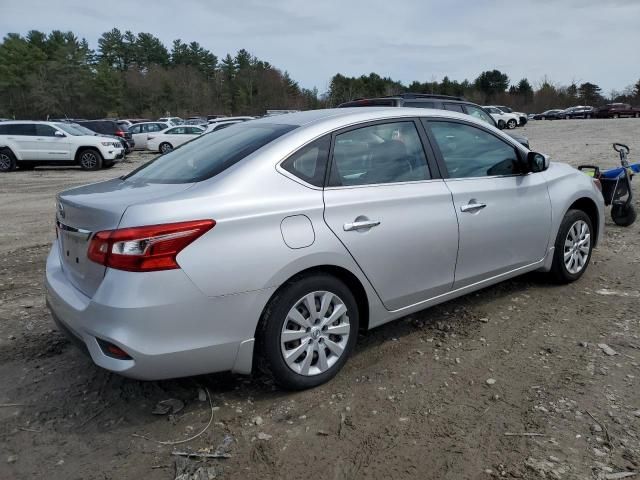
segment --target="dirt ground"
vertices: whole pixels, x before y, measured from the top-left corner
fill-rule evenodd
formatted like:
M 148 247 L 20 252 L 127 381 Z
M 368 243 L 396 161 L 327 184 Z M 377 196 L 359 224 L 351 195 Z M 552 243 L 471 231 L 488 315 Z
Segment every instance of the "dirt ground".
M 314 390 L 294 394 L 277 390 L 265 379 L 222 374 L 159 382 L 141 382 L 123 378 L 96 367 L 57 331 L 44 305 L 42 278 L 45 260 L 53 236 L 54 194 L 62 189 L 123 174 L 151 156 L 138 153 L 112 170 L 90 173 L 74 169 L 43 169 L 0 176 L 0 479 L 176 479 L 224 479 L 303 478 L 346 479 L 364 478 L 477 479 L 501 478 L 606 479 L 619 472 L 640 471 L 640 273 L 639 222 L 628 228 L 615 227 L 608 217 L 606 234 L 582 280 L 568 286 L 552 286 L 540 275 L 528 275 L 408 317 L 360 336 L 356 352 L 336 379 Z M 639 119 L 533 122 L 518 131 L 530 137 L 533 148 L 564 162 L 616 165 L 612 141 L 630 142 L 633 158 L 640 162 L 640 123 Z M 213 453 L 221 444 L 229 459 L 179 460 L 171 452 L 192 450 Z M 174 415 L 151 414 L 159 401 L 172 398 L 184 401 L 184 409 Z M 205 428 L 213 413 L 213 423 L 193 441 L 173 446 L 155 442 L 184 440 Z M 605 343 L 617 353 L 609 356 L 597 345 Z

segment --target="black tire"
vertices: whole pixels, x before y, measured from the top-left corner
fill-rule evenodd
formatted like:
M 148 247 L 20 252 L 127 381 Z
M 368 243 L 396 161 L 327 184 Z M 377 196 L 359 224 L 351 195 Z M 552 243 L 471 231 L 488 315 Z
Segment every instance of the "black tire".
M 611 215 L 614 222 L 619 226 L 626 227 L 632 225 L 635 221 L 637 217 L 637 213 L 633 205 L 629 204 L 630 205 L 614 205 L 611 210 Z
M 296 278 L 290 281 L 278 290 L 265 309 L 259 323 L 257 334 L 257 366 L 272 376 L 276 383 L 282 388 L 292 390 L 301 390 L 315 387 L 328 381 L 336 375 L 346 362 L 356 344 L 359 325 L 359 315 L 357 303 L 350 289 L 340 280 L 328 274 L 320 273 Z M 304 375 L 293 371 L 286 363 L 281 348 L 281 334 L 289 313 L 302 298 L 313 292 L 329 292 L 340 298 L 347 309 L 347 315 L 349 326 L 349 336 L 345 347 L 342 353 L 328 369 L 321 373 L 313 375 Z M 313 359 L 317 362 L 317 355 L 315 351 Z
M 164 142 L 159 145 L 159 151 L 161 154 L 165 154 L 168 153 L 173 150 L 173 146 L 169 143 L 168 142 Z
M 619 115 L 618 114 L 615 114 L 611 117 L 615 119 L 619 118 Z
M 5 150 L 0 150 L 0 172 L 5 173 L 3 172 L 8 172 L 16 170 L 16 159 L 12 152 L 8 149 L 3 149 Z
M 555 247 L 552 267 L 549 273 L 552 279 L 557 283 L 565 284 L 573 282 L 579 279 L 587 269 L 591 258 L 593 247 L 593 241 L 595 240 L 593 226 L 589 217 L 583 210 L 569 210 L 566 214 L 559 228 L 555 243 Z M 565 252 L 565 241 L 568 237 L 569 231 L 577 221 L 582 221 L 587 225 L 590 238 L 588 253 L 586 260 L 580 270 L 574 273 L 570 272 L 565 264 L 564 258 Z
M 510 119 L 507 123 L 507 128 L 510 129 L 515 129 L 517 126 L 518 122 L 514 119 Z
M 546 118 L 547 117 L 543 116 L 539 119 L 544 120 L 546 120 Z
M 101 154 L 97 149 L 88 148 L 80 151 L 78 155 L 78 162 L 80 166 L 83 170 L 91 171 L 95 171 L 101 169 L 103 162 L 103 158 Z
M 500 129 L 504 129 L 506 126 L 505 122 L 503 120 L 499 120 L 498 123 L 498 128 Z

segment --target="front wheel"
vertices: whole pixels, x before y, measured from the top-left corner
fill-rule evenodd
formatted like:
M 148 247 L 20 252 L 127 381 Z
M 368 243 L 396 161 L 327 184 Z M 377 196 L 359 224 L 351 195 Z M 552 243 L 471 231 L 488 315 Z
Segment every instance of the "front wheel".
M 160 144 L 159 149 L 160 153 L 165 154 L 173 150 L 173 146 L 169 143 L 168 142 L 164 142 Z
M 79 162 L 82 169 L 90 171 L 99 170 L 102 166 L 103 161 L 102 156 L 98 151 L 91 149 L 86 149 L 80 153 L 80 157 Z
M 356 343 L 359 325 L 359 316 L 358 307 L 352 292 L 342 281 L 328 274 L 317 274 L 292 281 L 285 285 L 270 301 L 261 319 L 258 334 L 258 353 L 264 360 L 261 364 L 273 377 L 277 384 L 286 389 L 299 390 L 310 388 L 323 384 L 336 375 L 346 362 Z
M 583 274 L 587 268 L 591 257 L 593 244 L 592 238 L 593 227 L 589 217 L 583 210 L 568 210 L 560 226 L 555 243 L 554 257 L 550 274 L 557 283 L 569 283 L 578 280 Z
M 614 205 L 611 210 L 611 214 L 612 218 L 616 225 L 620 226 L 625 227 L 632 225 L 635 221 L 637 217 L 636 211 L 633 205 L 629 204 L 630 205 Z
M 616 119 L 620 117 L 619 116 L 618 114 L 614 114 L 612 118 Z
M 517 124 L 517 121 L 514 119 L 510 119 L 507 123 L 507 127 L 510 129 L 512 129 L 516 128 Z
M 504 129 L 506 125 L 504 121 L 503 120 L 499 120 L 498 123 L 498 128 L 500 129 Z

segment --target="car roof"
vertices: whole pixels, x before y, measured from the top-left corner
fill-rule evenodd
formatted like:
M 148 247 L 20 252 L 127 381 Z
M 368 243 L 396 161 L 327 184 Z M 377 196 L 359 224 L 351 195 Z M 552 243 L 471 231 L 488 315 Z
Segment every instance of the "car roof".
M 49 124 L 60 123 L 64 123 L 66 122 L 55 121 L 51 121 L 29 120 L 6 120 L 8 121 L 3 121 L 3 124 L 34 124 L 32 123 L 41 124 Z
M 331 128 L 338 128 L 356 123 L 402 117 L 433 117 L 459 119 L 486 126 L 486 122 L 467 114 L 446 110 L 425 108 L 397 107 L 346 107 L 340 108 L 312 110 L 256 119 L 251 121 L 251 125 L 270 124 L 283 124 L 297 126 L 309 126 L 313 124 L 331 123 Z

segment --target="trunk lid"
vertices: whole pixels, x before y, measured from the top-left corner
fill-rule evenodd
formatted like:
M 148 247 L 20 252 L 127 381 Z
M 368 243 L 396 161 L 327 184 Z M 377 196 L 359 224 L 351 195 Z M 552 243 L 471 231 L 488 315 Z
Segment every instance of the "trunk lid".
M 189 188 L 194 184 L 159 184 L 139 183 L 117 179 L 76 188 L 62 192 L 57 196 L 56 219 L 59 252 L 63 271 L 70 282 L 85 295 L 92 297 L 103 279 L 106 267 L 88 259 L 87 254 L 89 243 L 94 233 L 117 228 L 124 213 L 129 206 L 177 193 Z

